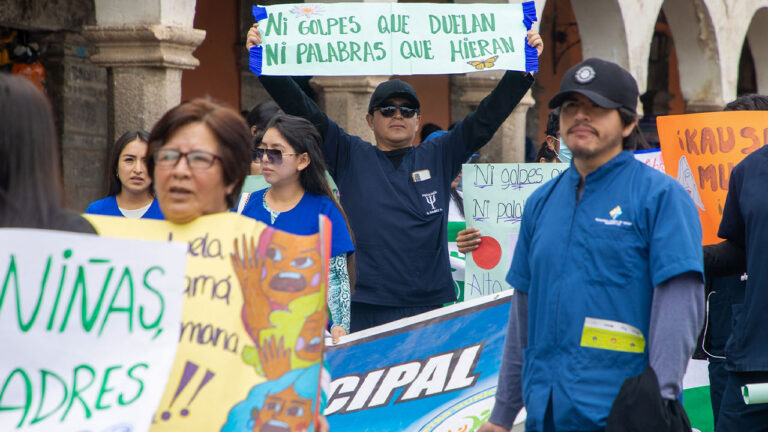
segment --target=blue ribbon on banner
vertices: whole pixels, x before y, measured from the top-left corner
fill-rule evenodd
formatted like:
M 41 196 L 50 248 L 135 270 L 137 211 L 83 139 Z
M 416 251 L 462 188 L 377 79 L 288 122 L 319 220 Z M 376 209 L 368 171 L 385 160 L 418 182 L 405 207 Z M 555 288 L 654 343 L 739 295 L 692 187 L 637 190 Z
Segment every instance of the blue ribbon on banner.
M 250 48 L 249 52 L 249 67 L 250 71 L 257 75 L 261 76 L 262 67 L 263 47 L 261 45 Z M 252 9 L 252 14 L 256 22 L 267 18 L 268 14 L 265 7 L 253 6 Z
M 538 72 L 538 54 L 536 48 L 529 46 L 526 41 L 524 41 L 526 60 L 526 72 Z M 536 10 L 534 1 L 527 1 L 521 4 L 524 17 L 523 22 L 527 29 L 531 29 L 533 22 L 537 21 Z

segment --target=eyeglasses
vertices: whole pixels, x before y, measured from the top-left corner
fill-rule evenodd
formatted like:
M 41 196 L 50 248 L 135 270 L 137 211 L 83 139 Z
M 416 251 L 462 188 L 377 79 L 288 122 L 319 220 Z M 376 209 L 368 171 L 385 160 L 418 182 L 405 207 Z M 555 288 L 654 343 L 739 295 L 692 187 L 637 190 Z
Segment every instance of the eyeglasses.
M 375 108 L 380 112 L 382 116 L 389 118 L 394 116 L 398 108 L 403 118 L 411 118 L 420 112 L 418 109 L 405 106 L 401 105 L 394 105 L 390 106 L 387 106 Z
M 282 164 L 283 156 L 297 156 L 302 153 L 285 153 L 278 149 L 255 148 L 252 153 L 252 160 L 261 163 L 263 162 L 263 158 L 266 153 L 268 161 L 271 165 L 278 165 Z
M 160 148 L 154 155 L 153 159 L 158 166 L 169 167 L 173 167 L 177 165 L 182 156 L 186 158 L 187 165 L 191 168 L 196 169 L 205 169 L 209 168 L 215 163 L 216 159 L 221 159 L 220 157 L 212 153 L 204 151 L 197 151 L 183 152 L 173 149 Z

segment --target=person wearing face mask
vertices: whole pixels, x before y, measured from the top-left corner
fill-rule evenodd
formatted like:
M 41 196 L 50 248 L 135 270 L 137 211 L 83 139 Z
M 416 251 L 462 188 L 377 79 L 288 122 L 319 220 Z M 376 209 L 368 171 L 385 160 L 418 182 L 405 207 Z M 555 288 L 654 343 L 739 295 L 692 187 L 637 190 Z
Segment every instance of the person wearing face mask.
M 572 155 L 567 146 L 563 145 L 560 138 L 559 113 L 557 109 L 550 112 L 547 119 L 545 134 L 546 134 L 545 141 L 547 147 L 551 149 L 555 154 L 554 162 L 571 163 Z
M 372 95 L 364 117 L 375 138 L 374 145 L 346 132 L 319 108 L 289 76 L 259 76 L 260 82 L 285 113 L 305 118 L 313 123 L 323 138 L 323 152 L 329 171 L 339 188 L 341 201 L 356 237 L 357 280 L 351 303 L 351 328 L 353 332 L 432 310 L 457 299 L 450 272 L 447 236 L 447 210 L 451 181 L 457 176 L 463 162 L 488 142 L 533 83 L 533 75 L 518 71 L 507 71 L 500 79 L 496 87 L 479 105 L 477 109 L 447 133 L 430 139 L 418 146 L 413 146 L 421 119 L 421 105 L 415 90 L 410 84 L 396 79 L 379 84 Z M 531 55 L 540 55 L 544 46 L 537 31 L 529 30 L 526 48 Z M 262 42 L 257 22 L 248 32 L 246 45 L 249 50 Z
M 112 216 L 122 216 L 130 218 L 164 219 L 163 215 L 158 202 L 153 196 L 150 177 L 147 168 L 147 159 L 148 135 L 146 131 L 135 130 L 126 132 L 116 140 L 110 152 L 107 173 L 108 196 L 89 205 L 85 213 Z

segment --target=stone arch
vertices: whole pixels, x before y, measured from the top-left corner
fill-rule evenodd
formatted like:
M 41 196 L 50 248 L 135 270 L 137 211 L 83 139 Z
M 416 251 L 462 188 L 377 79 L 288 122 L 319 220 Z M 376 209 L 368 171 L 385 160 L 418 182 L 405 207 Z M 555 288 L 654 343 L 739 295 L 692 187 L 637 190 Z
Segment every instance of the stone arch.
M 768 52 L 763 48 L 765 41 L 768 41 L 768 7 L 762 7 L 756 11 L 753 16 L 747 32 L 746 38 L 752 48 L 752 55 L 754 63 L 757 82 L 757 89 L 760 94 L 768 94 Z
M 687 110 L 694 112 L 699 111 L 720 110 L 723 104 L 720 62 L 715 30 L 710 12 L 703 0 L 665 0 L 661 7 L 669 24 L 677 53 L 681 92 L 687 103 Z
M 630 66 L 626 29 L 618 0 L 570 0 L 577 21 L 582 44 L 582 58 L 597 57 L 614 62 L 629 70 Z

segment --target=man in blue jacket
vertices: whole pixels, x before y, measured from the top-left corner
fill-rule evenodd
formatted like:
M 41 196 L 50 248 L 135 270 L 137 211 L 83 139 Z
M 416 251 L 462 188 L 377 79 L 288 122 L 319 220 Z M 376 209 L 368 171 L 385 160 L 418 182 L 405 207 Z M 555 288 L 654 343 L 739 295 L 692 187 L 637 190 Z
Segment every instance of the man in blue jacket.
M 526 203 L 519 239 L 507 280 L 515 288 L 495 404 L 490 420 L 480 431 L 508 431 L 522 405 L 527 409 L 526 431 L 602 431 L 622 383 L 629 377 L 640 375 L 649 363 L 657 377 L 662 399 L 673 400 L 680 394 L 682 377 L 695 346 L 703 315 L 701 227 L 693 201 L 675 180 L 635 160 L 633 154 L 625 149 L 636 122 L 637 85 L 633 77 L 618 65 L 594 58 L 579 63 L 564 74 L 559 93 L 549 102 L 550 109 L 559 109 L 561 138 L 574 155 L 570 168 L 535 191 Z
M 339 189 L 342 205 L 348 217 L 355 238 L 356 282 L 351 302 L 351 332 L 357 331 L 430 310 L 456 300 L 450 269 L 447 245 L 447 219 L 450 185 L 467 159 L 489 141 L 533 83 L 531 74 L 508 70 L 491 93 L 482 101 L 475 112 L 471 113 L 451 130 L 416 147 L 411 146 L 420 123 L 420 102 L 412 86 L 400 80 L 385 81 L 377 87 L 370 100 L 366 119 L 375 136 L 375 146 L 345 131 L 329 118 L 301 90 L 290 77 L 260 76 L 261 83 L 285 113 L 306 118 L 316 126 L 324 139 L 323 151 L 329 170 Z M 257 23 L 248 32 L 246 47 L 250 49 L 262 42 Z M 543 44 L 537 32 L 528 31 L 528 43 L 541 54 Z

